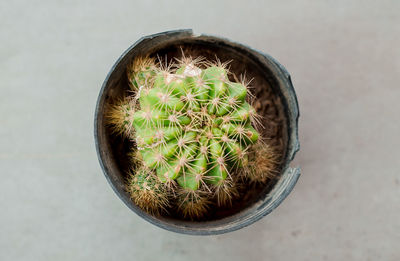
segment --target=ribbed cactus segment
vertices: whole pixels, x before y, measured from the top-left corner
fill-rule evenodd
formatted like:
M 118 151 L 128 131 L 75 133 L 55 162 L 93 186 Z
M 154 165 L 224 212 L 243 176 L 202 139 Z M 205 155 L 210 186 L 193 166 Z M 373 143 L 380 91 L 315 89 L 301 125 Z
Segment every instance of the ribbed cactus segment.
M 195 191 L 208 184 L 217 185 L 224 181 L 235 168 L 242 167 L 247 161 L 246 148 L 258 141 L 259 133 L 252 127 L 250 118 L 254 115 L 254 109 L 246 102 L 247 88 L 243 84 L 229 81 L 227 70 L 220 66 L 212 66 L 202 69 L 191 64 L 184 64 L 174 72 L 161 71 L 149 73 L 146 66 L 145 76 L 153 75 L 145 80 L 152 83 L 140 91 L 138 98 L 141 109 L 134 113 L 132 123 L 136 131 L 136 141 L 145 166 L 155 172 L 160 180 L 165 183 L 177 182 L 182 188 Z M 137 77 L 133 75 L 133 79 L 145 78 L 140 71 Z
M 251 182 L 260 183 L 265 183 L 269 180 L 273 178 L 277 175 L 277 167 L 280 163 L 280 158 L 275 148 L 267 144 L 258 143 L 253 146 L 252 150 L 248 153 L 249 162 L 246 168 L 241 169 L 242 176 Z
M 113 132 L 130 138 L 134 138 L 134 131 L 133 124 L 132 126 L 135 110 L 135 102 L 131 99 L 125 98 L 120 100 L 114 104 L 110 106 L 110 107 L 106 116 L 108 124 L 112 127 Z
M 168 195 L 163 185 L 159 181 L 155 175 L 148 169 L 142 167 L 130 175 L 128 184 L 127 189 L 135 203 L 137 205 L 148 212 L 155 214 L 157 214 L 165 209 L 169 204 L 168 199 Z
M 209 207 L 210 202 L 207 196 L 208 195 L 203 195 L 194 190 L 188 189 L 182 189 L 178 191 L 178 200 L 179 198 L 178 210 L 182 213 L 184 217 L 193 219 L 194 217 L 196 218 L 200 218 L 205 215 Z
M 136 59 L 135 59 L 131 66 L 128 69 L 128 78 L 130 85 L 133 90 L 137 90 L 142 87 L 145 86 L 149 85 L 152 79 L 155 75 L 156 67 L 153 59 L 152 59 L 148 57 L 140 57 Z

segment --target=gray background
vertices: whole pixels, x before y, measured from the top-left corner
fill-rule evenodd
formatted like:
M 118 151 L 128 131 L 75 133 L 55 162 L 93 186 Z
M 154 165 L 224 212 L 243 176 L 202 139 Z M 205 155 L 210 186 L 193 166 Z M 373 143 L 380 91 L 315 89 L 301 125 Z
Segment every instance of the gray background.
M 400 200 L 399 153 L 400 43 L 400 1 L 167 1 L 4 1 L 0 2 L 0 165 L 1 169 L 0 194 L 0 260 L 279 260 L 400 260 Z M 278 209 L 252 226 L 229 234 L 210 237 L 199 237 L 180 235 L 157 228 L 135 215 L 119 200 L 105 180 L 96 158 L 93 135 L 93 115 L 99 89 L 108 71 L 122 52 L 143 35 L 179 28 L 193 28 L 195 32 L 220 35 L 269 53 L 283 64 L 291 74 L 300 102 L 300 129 L 301 149 L 293 165 L 301 165 L 303 174 L 294 190 Z

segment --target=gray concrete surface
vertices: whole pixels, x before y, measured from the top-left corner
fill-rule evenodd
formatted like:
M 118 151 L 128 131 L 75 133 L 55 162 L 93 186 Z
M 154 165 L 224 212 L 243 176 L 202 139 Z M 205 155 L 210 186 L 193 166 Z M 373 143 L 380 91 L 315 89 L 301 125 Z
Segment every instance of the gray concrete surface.
M 395 1 L 181 1 L 4 1 L 0 2 L 0 192 L 0 260 L 343 260 L 400 260 L 400 139 L 399 106 L 400 90 L 400 1 Z M 126 208 L 113 192 L 103 176 L 96 157 L 93 138 L 93 115 L 98 92 L 109 69 L 122 52 L 142 35 L 178 28 L 193 28 L 195 32 L 219 35 L 244 43 L 270 54 L 286 66 L 291 74 L 299 99 L 301 115 L 300 126 L 301 150 L 294 162 L 302 167 L 303 174 L 291 195 L 273 213 L 250 227 L 229 234 L 210 237 L 184 236 L 161 230 L 147 223 Z

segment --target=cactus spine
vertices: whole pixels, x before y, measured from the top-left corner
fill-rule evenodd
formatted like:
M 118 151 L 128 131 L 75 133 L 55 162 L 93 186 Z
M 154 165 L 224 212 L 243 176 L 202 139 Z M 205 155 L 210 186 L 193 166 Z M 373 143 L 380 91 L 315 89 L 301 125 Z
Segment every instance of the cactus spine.
M 193 60 L 185 57 L 174 66 L 156 66 L 151 58 L 138 58 L 128 69 L 129 82 L 136 95 L 117 103 L 110 108 L 109 122 L 115 131 L 135 141 L 139 153 L 133 153 L 136 173 L 130 180 L 128 188 L 136 205 L 153 214 L 169 205 L 166 193 L 172 194 L 176 204 L 183 215 L 192 218 L 200 217 L 205 214 L 214 197 L 216 206 L 229 205 L 233 197 L 238 195 L 236 183 L 238 173 L 244 173 L 254 181 L 256 175 L 253 161 L 249 163 L 249 153 L 253 144 L 258 144 L 260 134 L 254 127 L 259 120 L 254 108 L 249 104 L 250 98 L 246 84 L 229 81 L 229 72 L 224 64 L 204 62 L 200 59 Z

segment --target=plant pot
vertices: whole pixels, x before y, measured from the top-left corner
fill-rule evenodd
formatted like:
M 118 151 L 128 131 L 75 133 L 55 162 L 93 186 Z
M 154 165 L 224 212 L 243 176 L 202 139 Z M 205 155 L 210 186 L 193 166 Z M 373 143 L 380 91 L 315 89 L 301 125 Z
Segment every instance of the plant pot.
M 143 37 L 124 52 L 111 69 L 104 82 L 100 91 L 96 107 L 94 130 L 96 148 L 100 164 L 109 183 L 117 195 L 132 211 L 153 224 L 165 229 L 183 234 L 208 235 L 224 233 L 236 230 L 251 224 L 268 214 L 273 210 L 286 198 L 293 188 L 300 174 L 299 168 L 290 168 L 289 164 L 299 149 L 298 134 L 298 119 L 299 115 L 297 98 L 288 73 L 284 67 L 271 57 L 248 47 L 222 38 L 205 35 L 193 35 L 191 29 L 165 32 Z M 262 106 L 261 111 L 266 115 L 273 115 L 278 118 L 272 127 L 268 120 L 264 121 L 266 132 L 273 133 L 274 137 L 282 146 L 282 156 L 278 176 L 266 185 L 249 187 L 242 199 L 230 209 L 215 212 L 210 218 L 202 221 L 187 221 L 176 215 L 168 216 L 153 216 L 145 212 L 134 204 L 125 188 L 127 164 L 126 155 L 129 141 L 113 136 L 105 122 L 105 109 L 109 101 L 122 95 L 129 89 L 126 74 L 127 65 L 136 57 L 143 55 L 158 55 L 173 58 L 181 53 L 182 47 L 188 55 L 196 56 L 201 55 L 212 59 L 216 56 L 222 61 L 232 60 L 230 65 L 232 71 L 240 73 L 245 72 L 248 78 L 252 78 L 256 96 Z

